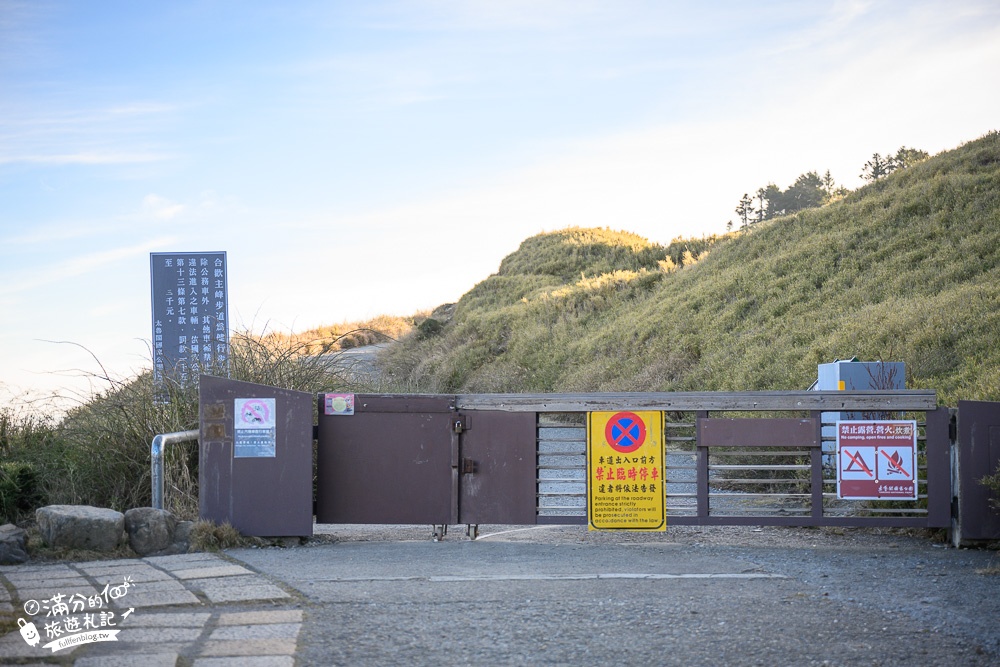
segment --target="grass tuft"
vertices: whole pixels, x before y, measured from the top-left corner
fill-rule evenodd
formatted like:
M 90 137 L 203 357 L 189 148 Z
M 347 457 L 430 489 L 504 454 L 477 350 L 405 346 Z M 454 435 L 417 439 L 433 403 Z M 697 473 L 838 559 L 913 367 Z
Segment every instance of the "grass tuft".
M 249 538 L 244 538 L 237 529 L 227 522 L 219 525 L 211 521 L 199 520 L 193 524 L 190 534 L 190 550 L 199 552 L 206 551 L 214 552 L 229 548 L 248 546 L 253 543 Z

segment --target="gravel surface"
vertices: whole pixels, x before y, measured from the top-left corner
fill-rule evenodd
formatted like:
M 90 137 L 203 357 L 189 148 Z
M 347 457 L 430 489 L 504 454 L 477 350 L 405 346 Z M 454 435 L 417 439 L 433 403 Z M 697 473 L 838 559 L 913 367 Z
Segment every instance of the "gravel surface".
M 885 530 L 718 527 L 670 527 L 666 533 L 591 532 L 580 526 L 480 526 L 480 538 L 472 542 L 454 525 L 443 541 L 434 543 L 429 526 L 317 526 L 317 537 L 301 547 L 232 550 L 229 555 L 300 590 L 306 601 L 306 616 L 297 657 L 299 664 L 599 665 L 998 665 L 1000 654 L 1000 558 L 994 551 L 953 549 L 926 536 Z

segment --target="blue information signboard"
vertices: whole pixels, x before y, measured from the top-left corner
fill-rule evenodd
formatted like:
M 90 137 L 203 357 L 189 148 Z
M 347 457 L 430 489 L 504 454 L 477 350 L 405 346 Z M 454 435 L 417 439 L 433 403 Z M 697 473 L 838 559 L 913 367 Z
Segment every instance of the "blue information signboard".
M 154 390 L 157 402 L 168 402 L 168 381 L 183 387 L 190 386 L 202 371 L 228 376 L 229 352 L 228 300 L 226 252 L 172 252 L 150 254 L 152 303 L 152 343 Z

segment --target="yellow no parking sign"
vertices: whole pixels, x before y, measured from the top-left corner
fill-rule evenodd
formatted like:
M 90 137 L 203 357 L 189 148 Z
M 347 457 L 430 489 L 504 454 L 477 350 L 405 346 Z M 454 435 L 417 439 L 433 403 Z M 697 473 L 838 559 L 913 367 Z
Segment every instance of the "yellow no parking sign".
M 618 411 L 588 413 L 587 426 L 588 526 L 590 530 L 625 530 L 664 531 L 666 527 L 665 499 L 663 473 L 664 465 L 663 422 L 662 412 L 645 411 L 641 412 Z

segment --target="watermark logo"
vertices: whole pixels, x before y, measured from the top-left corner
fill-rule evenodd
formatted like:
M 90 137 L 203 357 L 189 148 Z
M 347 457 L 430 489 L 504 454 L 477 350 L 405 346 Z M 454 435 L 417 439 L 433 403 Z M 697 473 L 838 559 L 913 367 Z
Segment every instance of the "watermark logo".
M 40 636 L 34 624 L 23 619 L 19 617 L 18 624 L 20 627 L 20 632 L 23 638 L 29 645 L 33 647 L 38 645 L 40 641 Z
M 123 621 L 135 611 L 131 607 L 116 619 L 117 613 L 109 608 L 111 601 L 124 598 L 133 584 L 131 577 L 125 576 L 121 585 L 114 586 L 107 584 L 99 594 L 90 596 L 77 593 L 68 596 L 60 593 L 44 600 L 27 600 L 22 607 L 29 617 L 39 616 L 38 621 L 42 626 L 41 633 L 33 620 L 17 619 L 22 637 L 29 646 L 36 647 L 44 639 L 49 641 L 41 647 L 55 652 L 84 644 L 119 640 L 117 636 L 120 631 L 116 626 L 119 621 Z

